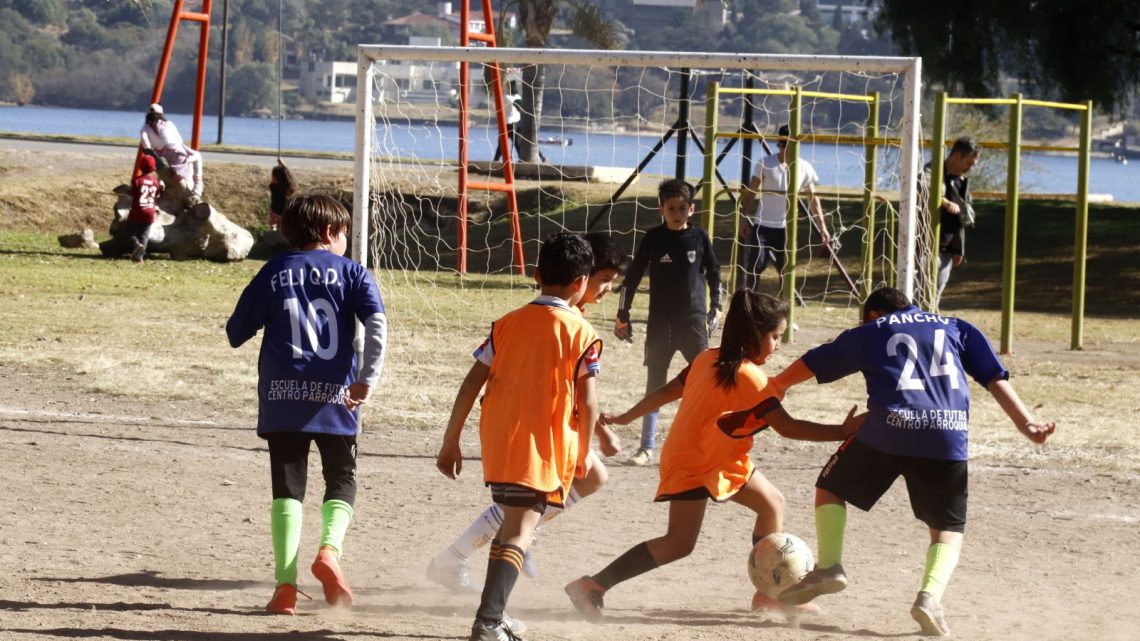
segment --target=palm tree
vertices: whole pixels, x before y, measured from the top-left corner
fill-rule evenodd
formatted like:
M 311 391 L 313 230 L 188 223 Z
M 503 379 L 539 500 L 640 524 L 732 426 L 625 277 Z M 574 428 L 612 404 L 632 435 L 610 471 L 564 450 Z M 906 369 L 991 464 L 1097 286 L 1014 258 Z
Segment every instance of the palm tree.
M 603 49 L 616 49 L 623 41 L 621 30 L 613 21 L 607 20 L 599 7 L 588 0 L 518 0 L 518 8 L 525 46 L 529 48 L 544 48 L 559 10 L 564 9 L 571 13 L 569 20 L 574 34 Z M 522 117 L 519 125 L 517 142 L 521 162 L 539 162 L 538 132 L 540 120 L 544 86 L 544 73 L 541 65 L 527 65 L 522 68 Z

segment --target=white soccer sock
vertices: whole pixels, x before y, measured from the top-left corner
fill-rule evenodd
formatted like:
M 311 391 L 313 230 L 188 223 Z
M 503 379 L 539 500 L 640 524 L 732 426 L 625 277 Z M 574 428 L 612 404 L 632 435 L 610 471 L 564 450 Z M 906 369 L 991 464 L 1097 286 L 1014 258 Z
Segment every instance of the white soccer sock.
M 570 509 L 574 504 L 581 499 L 578 493 L 572 486 L 567 495 L 562 507 L 548 506 L 542 516 L 536 529 L 540 528 L 545 524 L 566 510 Z
M 458 539 L 449 546 L 449 551 L 463 561 L 467 561 L 478 549 L 484 546 L 494 538 L 503 522 L 503 511 L 497 504 L 493 504 L 482 513 L 461 535 Z

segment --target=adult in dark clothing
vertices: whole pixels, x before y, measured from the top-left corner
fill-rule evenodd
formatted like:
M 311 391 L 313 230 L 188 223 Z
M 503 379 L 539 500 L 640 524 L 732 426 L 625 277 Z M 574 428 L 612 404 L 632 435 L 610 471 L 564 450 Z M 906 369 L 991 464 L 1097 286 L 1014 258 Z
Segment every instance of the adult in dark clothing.
M 973 226 L 975 217 L 966 174 L 970 171 L 980 158 L 980 147 L 972 138 L 963 137 L 956 140 L 944 163 L 942 186 L 942 202 L 940 214 L 939 261 L 936 293 L 933 308 L 937 309 L 943 291 L 949 279 L 952 269 L 964 263 L 965 229 Z M 926 164 L 924 171 L 924 179 L 927 185 L 931 185 L 931 164 Z

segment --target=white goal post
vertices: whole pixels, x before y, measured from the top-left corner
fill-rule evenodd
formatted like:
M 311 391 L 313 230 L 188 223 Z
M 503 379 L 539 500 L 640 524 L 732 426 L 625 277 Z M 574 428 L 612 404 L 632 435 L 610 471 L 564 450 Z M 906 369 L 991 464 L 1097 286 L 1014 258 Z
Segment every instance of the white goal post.
M 358 49 L 358 69 L 356 92 L 356 130 L 352 243 L 352 256 L 367 266 L 369 259 L 368 246 L 372 190 L 372 166 L 376 149 L 376 116 L 373 98 L 376 91 L 377 62 L 386 64 L 398 61 L 421 61 L 439 64 L 470 63 L 511 65 L 576 65 L 587 68 L 600 67 L 684 68 L 748 72 L 754 70 L 812 73 L 837 72 L 895 74 L 903 79 L 902 100 L 903 111 L 898 133 L 900 141 L 898 179 L 899 199 L 896 273 L 895 284 L 913 299 L 916 281 L 916 239 L 920 226 L 916 218 L 916 193 L 921 159 L 919 106 L 921 62 L 919 58 L 663 52 L 471 47 L 466 48 L 392 45 L 360 45 Z

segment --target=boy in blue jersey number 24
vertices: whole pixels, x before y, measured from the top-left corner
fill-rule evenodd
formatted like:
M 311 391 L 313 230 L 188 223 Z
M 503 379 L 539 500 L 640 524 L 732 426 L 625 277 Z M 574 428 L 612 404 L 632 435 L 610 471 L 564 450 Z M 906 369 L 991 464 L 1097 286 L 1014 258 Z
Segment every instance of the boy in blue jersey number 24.
M 1008 380 L 1009 375 L 981 330 L 960 319 L 928 313 L 912 305 L 901 291 L 885 287 L 872 292 L 863 305 L 863 324 L 844 332 L 831 342 L 810 350 L 774 379 L 774 384 L 782 390 L 815 377 L 819 383 L 829 383 L 859 371 L 866 381 L 868 417 L 858 432 L 846 440 L 823 468 L 816 483 L 815 517 L 819 551 L 816 569 L 779 595 L 779 601 L 792 605 L 807 603 L 819 595 L 838 592 L 848 585 L 841 562 L 846 521 L 846 502 L 868 511 L 900 475 L 904 478 L 914 515 L 929 527 L 930 539 L 921 586 L 910 613 L 926 635 L 944 636 L 949 634 L 940 602 L 960 554 L 966 519 L 968 487 L 967 441 L 970 400 L 968 375 L 988 390 L 1015 425 L 1030 440 L 1040 445 L 1054 432 L 1055 424 L 1035 422 Z
M 352 517 L 356 491 L 356 455 L 360 405 L 367 401 L 381 374 L 386 341 L 386 315 L 378 287 L 365 266 L 344 257 L 351 218 L 342 205 L 330 196 L 310 195 L 293 198 L 280 220 L 281 231 L 296 250 L 268 261 L 244 290 L 226 327 L 230 344 L 236 349 L 264 328 L 259 360 L 259 410 L 257 432 L 268 444 L 272 485 L 271 535 L 275 561 L 276 590 L 266 609 L 272 613 L 294 615 L 297 598 L 297 567 L 310 442 L 315 442 L 320 453 L 325 484 L 320 547 L 310 570 L 322 585 L 326 601 L 331 605 L 352 606 L 353 596 L 339 566 L 345 533 Z M 364 326 L 363 361 L 358 373 L 354 336 L 358 319 Z

